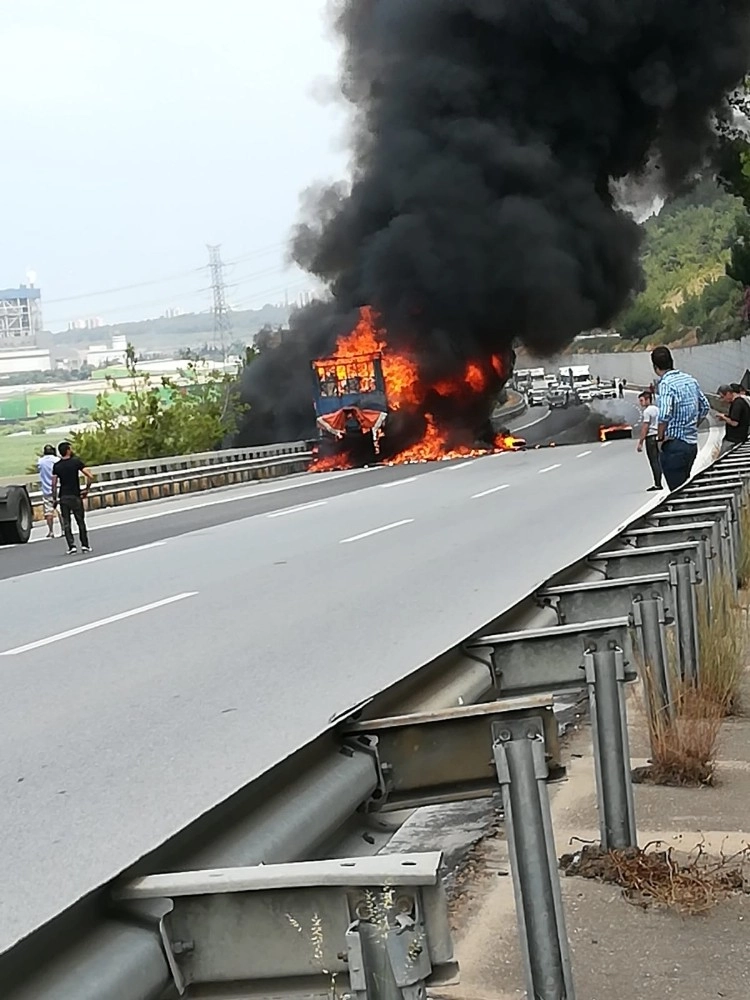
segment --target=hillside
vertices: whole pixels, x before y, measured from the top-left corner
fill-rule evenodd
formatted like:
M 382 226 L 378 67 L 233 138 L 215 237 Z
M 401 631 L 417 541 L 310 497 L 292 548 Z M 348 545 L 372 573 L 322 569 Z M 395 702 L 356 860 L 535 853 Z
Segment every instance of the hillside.
M 658 215 L 644 223 L 645 236 L 642 254 L 642 260 L 647 286 L 642 296 L 651 304 L 675 310 L 688 296 L 699 294 L 705 284 L 723 275 L 737 215 L 743 210 L 742 201 L 720 190 L 712 181 L 704 181 L 692 192 L 667 204 Z
M 641 257 L 645 280 L 645 288 L 611 325 L 621 338 L 587 338 L 576 343 L 574 351 L 619 351 L 642 350 L 661 344 L 688 346 L 738 338 L 748 332 L 743 313 L 743 286 L 725 275 L 725 267 L 729 263 L 732 245 L 736 242 L 738 220 L 747 218 L 742 201 L 730 195 L 709 180 L 700 183 L 690 192 L 669 202 L 661 211 L 643 224 L 644 234 Z
M 210 312 L 196 313 L 102 326 L 91 330 L 73 330 L 55 334 L 47 334 L 42 345 L 51 347 L 57 355 L 62 355 L 68 347 L 80 350 L 93 343 L 109 343 L 113 335 L 121 334 L 140 351 L 171 351 L 181 348 L 196 348 L 213 339 L 213 318 Z M 254 335 L 266 325 L 276 326 L 287 322 L 289 311 L 286 307 L 268 304 L 259 309 L 238 311 L 230 313 L 231 325 L 230 339 L 250 343 Z

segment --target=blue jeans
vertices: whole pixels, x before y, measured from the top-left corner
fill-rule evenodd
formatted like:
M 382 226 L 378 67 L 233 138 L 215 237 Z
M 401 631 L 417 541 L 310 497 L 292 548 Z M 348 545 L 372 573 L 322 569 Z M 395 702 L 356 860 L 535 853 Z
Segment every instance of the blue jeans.
M 697 455 L 697 444 L 691 444 L 679 439 L 671 439 L 664 442 L 661 449 L 660 458 L 661 466 L 664 477 L 670 490 L 674 490 L 685 483 L 689 477 Z

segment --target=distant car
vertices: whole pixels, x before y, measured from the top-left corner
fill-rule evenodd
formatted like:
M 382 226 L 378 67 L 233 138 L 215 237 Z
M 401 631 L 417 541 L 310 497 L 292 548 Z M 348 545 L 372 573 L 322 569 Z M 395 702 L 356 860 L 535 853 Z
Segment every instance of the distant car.
M 618 393 L 616 384 L 614 380 L 602 380 L 598 386 L 596 386 L 592 394 L 592 398 L 599 399 L 612 399 L 617 398 Z
M 543 405 L 546 395 L 546 390 L 539 387 L 533 387 L 528 390 L 526 398 L 527 400 L 527 405 L 531 407 Z
M 570 390 L 559 387 L 558 388 L 550 389 L 547 394 L 547 404 L 550 409 L 561 408 L 566 408 L 569 402 Z

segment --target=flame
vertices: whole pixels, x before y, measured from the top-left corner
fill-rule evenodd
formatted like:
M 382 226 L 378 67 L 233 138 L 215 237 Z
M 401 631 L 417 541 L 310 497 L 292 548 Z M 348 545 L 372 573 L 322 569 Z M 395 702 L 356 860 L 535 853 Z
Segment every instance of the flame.
M 445 397 L 467 398 L 486 391 L 495 377 L 504 377 L 506 370 L 503 359 L 498 355 L 492 355 L 489 359 L 468 361 L 460 375 L 430 383 L 422 381 L 417 362 L 408 353 L 395 351 L 388 347 L 386 330 L 382 326 L 374 309 L 368 306 L 361 308 L 359 318 L 353 329 L 339 337 L 332 357 L 314 362 L 324 370 L 335 367 L 336 359 L 349 359 L 380 353 L 388 403 L 390 410 L 407 409 L 418 409 L 428 404 L 428 396 L 432 393 Z M 524 440 L 507 434 L 497 437 L 492 448 L 474 449 L 468 446 L 449 448 L 447 431 L 441 430 L 432 413 L 425 413 L 425 431 L 421 440 L 394 457 L 389 464 L 398 464 L 483 455 L 498 451 L 518 450 L 526 445 Z M 346 457 L 330 457 L 312 462 L 311 471 L 328 471 L 350 467 Z
M 632 425 L 621 424 L 619 425 L 613 425 L 605 427 L 600 427 L 599 432 L 599 438 L 601 442 L 606 442 L 612 437 L 623 437 L 632 435 Z
M 526 442 L 524 438 L 520 438 L 510 434 L 498 435 L 495 439 L 495 449 L 503 451 L 509 450 L 516 451 L 525 448 Z
M 387 351 L 386 333 L 378 324 L 376 313 L 370 306 L 361 307 L 359 321 L 351 331 L 340 336 L 337 341 L 334 357 L 349 358 L 371 354 L 381 353 L 383 374 L 390 408 L 397 409 L 404 405 L 418 406 L 422 401 L 424 394 L 420 387 L 418 365 L 408 355 Z M 315 363 L 325 365 L 325 359 Z
M 351 468 L 353 464 L 345 454 L 340 455 L 333 455 L 315 459 L 307 469 L 311 472 L 317 472 L 338 471 Z

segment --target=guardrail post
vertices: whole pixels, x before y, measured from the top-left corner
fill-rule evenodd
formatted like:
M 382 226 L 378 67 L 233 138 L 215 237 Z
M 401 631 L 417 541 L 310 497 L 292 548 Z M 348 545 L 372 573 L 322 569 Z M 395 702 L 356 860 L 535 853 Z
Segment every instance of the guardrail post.
M 699 680 L 700 660 L 697 624 L 697 605 L 696 594 L 697 578 L 695 565 L 690 559 L 671 563 L 669 568 L 670 580 L 675 596 L 677 650 L 681 677 L 694 685 Z
M 513 879 L 515 900 L 528 1000 L 574 1000 L 569 944 L 565 927 L 560 884 L 546 781 L 548 774 L 544 748 L 543 729 L 540 719 L 493 722 L 493 755 L 502 792 L 506 833 Z
M 604 850 L 623 849 L 637 846 L 634 799 L 631 780 L 630 757 L 624 686 L 626 682 L 623 652 L 618 647 L 605 650 L 593 649 L 585 654 L 584 664 L 591 708 L 592 729 L 597 783 L 597 796 L 600 827 L 601 845 Z
M 672 715 L 673 709 L 668 663 L 666 653 L 664 632 L 665 628 L 664 602 L 658 597 L 649 599 L 641 600 L 633 602 L 634 623 L 639 633 L 642 653 L 644 660 L 644 669 L 650 671 L 653 682 L 654 694 L 657 700 L 657 711 L 667 710 Z

